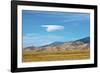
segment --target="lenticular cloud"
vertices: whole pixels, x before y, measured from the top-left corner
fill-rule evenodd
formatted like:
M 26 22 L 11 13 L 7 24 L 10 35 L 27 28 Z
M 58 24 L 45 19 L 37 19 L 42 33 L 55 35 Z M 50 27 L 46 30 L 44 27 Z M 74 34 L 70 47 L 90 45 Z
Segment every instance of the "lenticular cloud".
M 40 27 L 46 27 L 46 31 L 49 32 L 60 30 L 64 29 L 64 26 L 58 25 L 43 25 Z

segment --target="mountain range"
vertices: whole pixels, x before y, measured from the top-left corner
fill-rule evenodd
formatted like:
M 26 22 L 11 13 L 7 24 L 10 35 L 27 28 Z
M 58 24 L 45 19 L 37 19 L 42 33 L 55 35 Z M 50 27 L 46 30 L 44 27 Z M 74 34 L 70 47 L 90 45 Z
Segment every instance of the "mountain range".
M 90 37 L 87 37 L 73 41 L 65 42 L 57 42 L 57 41 L 47 45 L 43 46 L 40 47 L 52 46 L 60 45 L 66 43 L 72 43 L 81 42 L 86 43 L 90 43 Z
M 77 50 L 84 49 L 89 49 L 90 47 L 90 37 L 84 37 L 86 38 L 82 38 L 74 41 L 64 42 L 54 42 L 50 44 L 45 45 L 40 47 L 36 47 L 32 46 L 24 48 L 24 50 L 28 50 L 41 51 L 47 51 L 51 52 L 62 51 L 68 50 L 79 49 Z

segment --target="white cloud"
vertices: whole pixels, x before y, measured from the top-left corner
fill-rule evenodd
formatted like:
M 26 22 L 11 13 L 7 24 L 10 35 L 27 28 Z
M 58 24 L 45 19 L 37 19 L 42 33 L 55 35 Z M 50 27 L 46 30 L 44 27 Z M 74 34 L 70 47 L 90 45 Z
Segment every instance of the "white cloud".
M 46 31 L 48 32 L 57 31 L 55 30 L 60 30 L 64 29 L 64 26 L 58 25 L 43 25 L 40 27 L 46 27 Z

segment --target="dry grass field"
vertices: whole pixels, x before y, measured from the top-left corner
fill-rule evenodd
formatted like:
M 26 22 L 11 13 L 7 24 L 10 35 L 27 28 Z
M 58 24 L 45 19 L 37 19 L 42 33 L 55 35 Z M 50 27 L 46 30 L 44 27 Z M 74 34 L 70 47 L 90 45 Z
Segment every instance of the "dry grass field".
M 27 51 L 23 50 L 22 59 L 23 62 L 32 62 L 45 61 L 54 61 L 58 60 L 56 61 L 63 60 L 76 60 L 89 59 L 90 57 L 90 49 L 82 49 L 84 50 L 80 49 L 82 50 L 73 50 L 59 51 L 54 52 L 42 51 L 36 51 L 32 50 L 34 51 L 30 50 L 32 51 Z

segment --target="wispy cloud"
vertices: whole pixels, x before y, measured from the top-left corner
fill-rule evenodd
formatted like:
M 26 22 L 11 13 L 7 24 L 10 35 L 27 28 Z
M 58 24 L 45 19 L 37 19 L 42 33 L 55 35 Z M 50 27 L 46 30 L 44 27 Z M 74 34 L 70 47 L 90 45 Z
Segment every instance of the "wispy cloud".
M 43 25 L 40 27 L 46 27 L 46 31 L 48 32 L 57 31 L 55 30 L 60 30 L 64 29 L 64 26 L 58 25 Z

